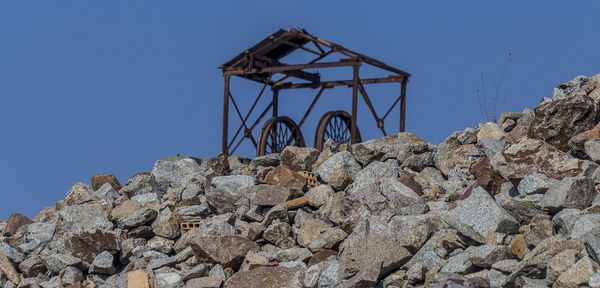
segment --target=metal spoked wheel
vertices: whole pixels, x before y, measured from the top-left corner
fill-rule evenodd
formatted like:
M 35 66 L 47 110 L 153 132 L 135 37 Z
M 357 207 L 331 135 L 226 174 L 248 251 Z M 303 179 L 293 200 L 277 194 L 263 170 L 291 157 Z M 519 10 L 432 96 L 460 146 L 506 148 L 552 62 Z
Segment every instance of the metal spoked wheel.
M 279 117 L 275 117 L 268 119 L 261 129 L 257 151 L 257 156 L 260 156 L 268 154 L 281 152 L 286 146 L 295 146 L 304 147 L 305 145 L 304 138 L 297 124 L 293 120 L 286 116 L 281 116 Z
M 330 111 L 322 116 L 318 124 L 315 136 L 314 149 L 322 150 L 324 144 L 327 139 L 331 139 L 337 143 L 351 143 L 351 118 L 350 114 L 342 110 Z M 361 138 L 359 130 L 357 128 L 357 138 L 358 142 L 361 142 Z

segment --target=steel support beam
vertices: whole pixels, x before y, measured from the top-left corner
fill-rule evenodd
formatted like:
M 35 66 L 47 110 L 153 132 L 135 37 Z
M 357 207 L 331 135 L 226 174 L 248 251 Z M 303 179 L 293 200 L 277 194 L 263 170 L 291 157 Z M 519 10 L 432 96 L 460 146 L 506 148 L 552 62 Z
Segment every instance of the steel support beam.
M 229 97 L 230 75 L 225 75 L 224 78 L 224 97 L 223 114 L 222 147 L 222 152 L 227 155 L 229 154 L 228 151 L 228 119 L 229 101 Z
M 355 144 L 357 141 L 357 127 L 356 123 L 357 117 L 357 96 L 358 92 L 359 70 L 359 65 L 354 65 L 353 68 L 352 94 L 352 107 L 351 130 L 351 144 Z
M 401 97 L 400 126 L 400 132 L 404 132 L 405 130 L 405 124 L 406 104 L 406 88 L 408 80 L 408 78 L 407 78 L 402 81 L 401 86 Z

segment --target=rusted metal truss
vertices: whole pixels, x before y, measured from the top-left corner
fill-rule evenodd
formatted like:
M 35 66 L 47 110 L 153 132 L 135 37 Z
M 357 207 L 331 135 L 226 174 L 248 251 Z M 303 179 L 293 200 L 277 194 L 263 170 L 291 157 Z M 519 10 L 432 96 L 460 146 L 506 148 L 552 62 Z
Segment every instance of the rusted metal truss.
M 224 80 L 222 152 L 229 154 L 234 153 L 245 138 L 249 139 L 258 150 L 260 145 L 252 133 L 270 109 L 273 117 L 278 117 L 279 92 L 286 89 L 307 88 L 320 88 L 314 99 L 306 111 L 297 128 L 301 128 L 325 89 L 333 88 L 337 86 L 345 86 L 352 87 L 352 104 L 350 132 L 351 143 L 355 143 L 360 137 L 356 122 L 357 117 L 358 95 L 360 93 L 376 122 L 379 129 L 386 135 L 384 127 L 385 119 L 400 101 L 400 116 L 399 131 L 403 132 L 405 128 L 406 98 L 406 86 L 411 75 L 405 71 L 389 66 L 382 62 L 351 50 L 339 45 L 311 35 L 304 30 L 292 28 L 288 30 L 279 30 L 254 46 L 219 67 L 223 72 Z M 383 116 L 379 116 L 373 106 L 365 88 L 365 84 L 376 84 L 378 83 L 400 83 L 401 87 L 399 95 Z M 243 115 L 230 90 L 230 84 L 231 76 L 236 76 L 264 84 L 262 88 L 247 113 Z M 309 69 L 331 68 L 334 67 L 352 67 L 353 75 L 351 80 L 322 81 L 319 73 L 303 71 Z M 281 62 L 282 58 L 299 49 L 315 55 L 314 59 L 304 64 L 288 64 Z M 362 79 L 359 75 L 359 68 L 364 63 L 394 74 L 387 77 Z M 272 100 L 253 123 L 249 125 L 249 118 L 263 95 L 268 85 L 272 91 Z M 230 141 L 228 137 L 229 109 L 229 103 L 232 103 L 241 123 Z M 344 57 L 338 61 L 321 62 L 324 58 L 335 53 L 340 53 Z M 276 75 L 281 75 L 280 79 L 275 79 Z

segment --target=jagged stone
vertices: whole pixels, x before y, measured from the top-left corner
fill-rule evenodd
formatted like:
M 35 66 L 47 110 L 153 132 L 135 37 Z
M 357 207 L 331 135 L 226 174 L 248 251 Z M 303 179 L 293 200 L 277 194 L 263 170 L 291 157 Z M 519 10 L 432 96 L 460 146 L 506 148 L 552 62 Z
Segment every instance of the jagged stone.
M 351 153 L 347 151 L 343 151 L 335 154 L 330 158 L 321 164 L 316 170 L 321 179 L 330 185 L 334 190 L 339 191 L 344 189 L 353 181 L 355 176 L 360 170 L 360 164 L 358 164 Z
M 198 278 L 190 279 L 190 280 L 186 282 L 186 287 L 193 288 L 220 288 L 222 283 L 223 282 L 221 278 L 215 277 L 200 277 Z
M 276 267 L 260 267 L 247 271 L 235 273 L 224 283 L 223 288 L 251 288 L 255 287 L 274 288 L 279 288 L 283 285 L 287 285 L 290 281 L 296 272 L 296 270 L 278 266 Z
M 96 174 L 91 176 L 91 182 L 93 190 L 97 190 L 101 188 L 104 184 L 108 183 L 114 190 L 119 191 L 122 187 L 122 186 L 118 180 L 115 175 L 109 174 Z
M 179 288 L 184 287 L 184 285 L 180 275 L 176 273 L 160 273 L 155 276 L 154 283 L 154 288 Z
M 543 140 L 563 151 L 567 151 L 568 147 L 567 143 L 571 137 L 577 134 L 593 128 L 597 122 L 597 111 L 594 100 L 584 95 L 578 95 L 573 97 L 562 99 L 558 99 L 547 103 L 543 103 L 534 109 L 535 116 L 529 132 L 529 137 Z
M 384 161 L 388 159 L 396 158 L 402 163 L 406 158 L 412 154 L 419 154 L 427 151 L 430 144 L 412 133 L 406 132 L 398 132 L 400 133 L 391 134 L 379 139 L 375 139 L 352 145 L 352 152 L 355 156 L 357 161 L 363 165 L 366 165 L 374 161 Z
M 320 153 L 318 149 L 307 147 L 288 146 L 280 153 L 280 162 L 283 167 L 290 169 L 294 171 L 310 171 L 314 162 L 316 161 Z
M 158 215 L 158 211 L 150 208 L 142 207 L 132 213 L 122 217 L 117 220 L 118 226 L 125 229 L 138 227 L 150 222 L 156 219 Z
M 57 273 L 63 269 L 69 266 L 75 266 L 81 263 L 81 259 L 71 255 L 65 254 L 54 254 L 49 256 L 44 259 L 44 264 L 48 270 Z
M 211 181 L 210 188 L 206 191 L 206 195 L 208 202 L 211 206 L 216 208 L 217 212 L 220 214 L 228 212 L 233 212 L 235 208 L 234 204 L 242 197 L 244 196 L 244 192 L 249 192 L 251 191 L 241 188 L 245 188 L 254 186 L 254 177 L 243 175 L 232 175 L 230 176 L 220 176 L 214 177 Z
M 110 275 L 115 273 L 116 269 L 113 262 L 114 258 L 112 254 L 107 251 L 104 251 L 96 256 L 91 265 L 89 269 L 89 273 L 104 274 Z
M 195 255 L 201 259 L 205 259 L 230 267 L 238 268 L 241 264 L 248 251 L 259 251 L 259 245 L 243 237 L 230 235 L 232 236 L 205 236 L 194 240 L 191 244 Z
M 574 287 L 588 284 L 591 277 L 593 275 L 600 269 L 599 265 L 588 257 L 583 257 L 572 266 L 566 271 L 561 274 L 555 282 L 555 286 L 560 287 Z
M 283 203 L 289 199 L 293 193 L 290 188 L 273 185 L 261 184 L 256 186 L 256 191 L 254 196 L 251 202 L 253 205 L 264 206 L 275 206 L 279 204 Z
M 447 213 L 444 219 L 449 225 L 456 229 L 461 233 L 480 243 L 486 243 L 486 239 L 494 232 L 509 233 L 516 231 L 518 228 L 518 224 L 514 218 L 499 205 L 497 204 L 487 191 L 480 187 L 476 187 L 472 192 L 470 196 L 463 200 L 457 202 L 457 207 Z
M 64 207 L 60 212 L 60 216 L 63 222 L 63 227 L 64 231 L 68 231 L 77 234 L 85 232 L 92 232 L 98 229 L 103 230 L 109 230 L 114 227 L 113 223 L 108 220 L 108 214 L 101 204 L 92 202 L 80 205 Z
M 6 220 L 6 225 L 3 230 L 2 235 L 9 236 L 14 235 L 21 226 L 32 223 L 34 222 L 27 217 L 19 213 L 14 212 L 16 213 L 12 213 L 10 217 Z
M 110 231 L 97 230 L 93 232 L 85 232 L 78 234 L 74 234 L 66 238 L 64 244 L 66 249 L 75 256 L 81 258 L 84 262 L 91 263 L 102 251 L 107 251 L 113 254 L 117 253 L 121 248 L 121 237 L 117 232 Z
M 19 284 L 21 280 L 16 270 L 8 258 L 2 253 L 0 253 L 0 269 L 5 276 L 6 276 L 8 280 L 15 284 Z
M 169 208 L 164 208 L 160 213 L 156 220 L 151 225 L 153 231 L 155 235 L 164 237 L 170 239 L 174 239 L 180 235 L 179 227 L 177 220 L 175 216 Z

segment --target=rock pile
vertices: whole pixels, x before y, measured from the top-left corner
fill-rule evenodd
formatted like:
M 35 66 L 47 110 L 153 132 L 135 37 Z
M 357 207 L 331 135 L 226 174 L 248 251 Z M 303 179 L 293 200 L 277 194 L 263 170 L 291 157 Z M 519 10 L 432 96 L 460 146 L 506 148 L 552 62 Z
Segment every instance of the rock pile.
M 215 159 L 171 158 L 157 161 L 151 172 L 137 173 L 122 186 L 113 175 L 93 175 L 92 187 L 78 182 L 68 192 L 65 199 L 43 210 L 33 220 L 16 213 L 0 224 L 0 286 L 5 287 L 151 287 L 160 288 L 193 287 L 553 287 L 600 286 L 600 201 L 596 188 L 600 183 L 600 128 L 598 124 L 600 97 L 600 74 L 590 78 L 580 76 L 556 88 L 551 99 L 546 99 L 533 111 L 503 114 L 499 124 L 489 123 L 453 133 L 439 145 L 433 145 L 410 133 L 399 133 L 353 145 L 326 142 L 323 152 L 310 148 L 287 147 L 282 153 L 248 159 L 221 155 Z

